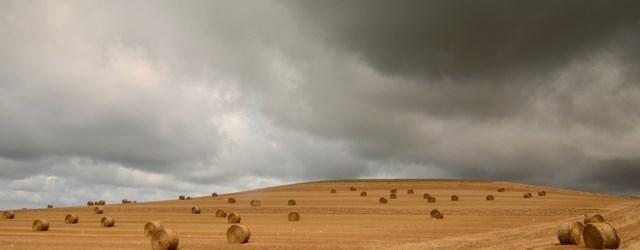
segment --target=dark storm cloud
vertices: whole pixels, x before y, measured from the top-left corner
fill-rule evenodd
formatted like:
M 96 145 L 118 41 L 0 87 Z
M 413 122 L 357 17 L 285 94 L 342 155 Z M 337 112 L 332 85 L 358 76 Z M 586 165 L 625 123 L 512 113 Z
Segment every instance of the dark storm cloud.
M 635 164 L 618 164 L 609 159 L 635 159 L 640 149 L 640 94 L 638 66 L 639 4 L 629 1 L 540 1 L 521 3 L 509 1 L 169 1 L 126 1 L 42 2 L 4 1 L 0 3 L 0 169 L 1 205 L 15 207 L 51 203 L 72 204 L 101 197 L 117 201 L 130 193 L 147 199 L 174 198 L 176 193 L 224 192 L 306 180 L 385 177 L 466 178 L 502 179 L 549 185 L 637 193 L 640 188 L 630 182 L 613 183 L 622 172 L 637 169 Z M 604 166 L 620 170 L 598 179 Z
M 638 190 L 640 190 L 640 184 L 638 180 L 640 177 L 640 159 L 636 158 L 621 158 L 617 159 L 609 159 L 596 162 L 593 171 L 583 174 L 578 185 L 579 187 L 595 191 L 606 189 L 625 194 L 637 194 Z
M 382 1 L 355 0 L 351 1 L 291 1 L 300 11 L 300 20 L 308 24 L 319 39 L 326 39 L 329 43 L 347 51 L 355 53 L 380 71 L 404 77 L 410 76 L 425 77 L 437 82 L 450 80 L 454 83 L 475 83 L 488 81 L 494 84 L 519 84 L 523 73 L 526 78 L 543 76 L 561 69 L 576 60 L 606 46 L 609 42 L 626 34 L 636 34 L 640 31 L 637 14 L 640 10 L 640 4 L 636 1 L 485 1 L 432 1 L 408 0 L 392 2 Z M 627 44 L 633 49 L 638 49 L 637 44 Z

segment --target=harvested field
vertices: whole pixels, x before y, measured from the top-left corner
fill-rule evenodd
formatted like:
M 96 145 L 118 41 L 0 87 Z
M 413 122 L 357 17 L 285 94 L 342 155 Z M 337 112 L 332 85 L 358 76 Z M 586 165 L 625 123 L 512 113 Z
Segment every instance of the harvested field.
M 143 230 L 146 222 L 160 220 L 165 227 L 178 233 L 180 249 L 236 249 L 238 245 L 228 244 L 226 232 L 231 225 L 225 217 L 215 217 L 218 208 L 242 215 L 242 224 L 251 228 L 251 238 L 245 246 L 251 249 L 484 249 L 560 249 L 557 233 L 563 223 L 583 220 L 585 214 L 602 214 L 617 231 L 621 248 L 640 249 L 640 199 L 628 197 L 605 195 L 504 182 L 425 180 L 352 181 L 320 182 L 273 187 L 212 197 L 211 193 L 189 200 L 167 200 L 124 205 L 113 202 L 104 206 L 106 214 L 117 221 L 116 227 L 106 228 L 99 223 L 103 215 L 97 214 L 84 203 L 74 207 L 60 207 L 45 209 L 15 210 L 15 220 L 0 219 L 0 249 L 90 249 L 97 245 L 105 249 L 150 249 L 150 238 L 145 236 Z M 449 200 L 452 193 L 465 198 L 455 202 L 428 203 L 422 196 L 401 194 L 386 204 L 379 204 L 379 197 L 388 197 L 391 188 L 402 190 L 414 189 L 417 194 L 427 193 L 438 199 Z M 292 208 L 287 203 L 293 197 L 297 202 L 294 210 L 305 218 L 293 223 L 287 220 Z M 51 224 L 48 231 L 34 232 L 31 226 L 35 219 L 47 220 Z M 367 191 L 368 196 L 360 198 L 360 192 L 345 192 L 329 193 L 330 189 L 348 190 L 352 185 Z M 547 192 L 544 199 L 523 199 L 523 193 L 533 193 L 543 189 Z M 68 214 L 74 214 L 81 218 L 78 224 L 65 224 L 63 218 Z M 441 220 L 430 219 L 430 212 L 436 208 L 447 216 Z M 193 215 L 189 209 L 197 205 L 203 214 Z M 253 207 L 248 203 L 252 200 L 261 200 L 261 206 Z M 491 203 L 486 201 L 487 193 L 496 197 Z M 227 203 L 229 196 L 239 201 L 234 204 Z M 495 192 L 501 186 L 507 189 L 503 192 Z M 565 246 L 571 250 L 577 246 Z

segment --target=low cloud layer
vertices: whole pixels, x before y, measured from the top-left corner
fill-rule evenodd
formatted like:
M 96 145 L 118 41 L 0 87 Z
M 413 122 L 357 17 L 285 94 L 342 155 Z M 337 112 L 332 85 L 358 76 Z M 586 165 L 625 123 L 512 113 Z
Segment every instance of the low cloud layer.
M 638 68 L 640 31 L 639 4 L 632 1 L 539 1 L 525 6 L 507 1 L 476 2 L 372 1 L 211 1 L 180 3 L 171 1 L 47 2 L 7 1 L 0 3 L 0 151 L 0 200 L 3 207 L 39 207 L 49 203 L 69 205 L 97 199 L 116 201 L 123 198 L 146 200 L 172 198 L 181 193 L 205 194 L 309 180 L 347 178 L 466 178 L 499 179 L 604 192 L 639 194 L 640 187 L 630 174 L 640 170 L 637 154 L 640 150 L 640 92 Z

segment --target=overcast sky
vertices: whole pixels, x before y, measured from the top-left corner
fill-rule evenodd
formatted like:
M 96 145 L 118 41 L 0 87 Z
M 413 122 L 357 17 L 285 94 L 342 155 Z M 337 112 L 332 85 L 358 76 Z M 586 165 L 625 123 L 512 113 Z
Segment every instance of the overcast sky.
M 369 1 L 24 1 L 0 0 L 0 208 L 74 205 L 101 198 L 115 203 L 123 198 L 139 200 L 172 199 L 178 194 L 201 195 L 311 180 L 357 178 L 457 178 L 494 179 L 623 194 L 640 194 L 640 14 L 640 1 Z

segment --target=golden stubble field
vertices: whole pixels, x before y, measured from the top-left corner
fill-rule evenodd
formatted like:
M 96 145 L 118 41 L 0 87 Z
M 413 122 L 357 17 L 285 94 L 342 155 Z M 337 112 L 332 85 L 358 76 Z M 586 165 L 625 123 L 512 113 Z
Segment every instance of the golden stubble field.
M 556 231 L 563 222 L 581 220 L 584 213 L 600 213 L 617 229 L 622 241 L 622 248 L 640 249 L 640 199 L 502 182 L 419 180 L 347 181 L 307 183 L 275 187 L 212 197 L 196 197 L 190 200 L 175 200 L 148 202 L 133 204 L 110 204 L 103 206 L 105 214 L 95 214 L 92 207 L 84 205 L 64 208 L 17 210 L 14 220 L 0 219 L 0 249 L 151 249 L 150 240 L 143 235 L 144 222 L 158 220 L 179 234 L 180 249 L 484 249 L 577 249 L 577 246 L 560 246 L 556 237 Z M 226 231 L 230 225 L 225 218 L 214 217 L 217 209 L 240 213 L 243 223 L 251 229 L 250 243 L 241 245 L 227 244 Z M 32 232 L 31 225 L 34 219 L 44 219 L 50 221 L 50 230 L 45 232 Z M 103 228 L 99 222 L 104 215 L 116 219 L 115 227 Z M 79 224 L 65 224 L 64 219 L 68 213 L 78 214 Z M 431 219 L 428 212 L 438 208 L 444 215 L 444 220 Z M 301 219 L 297 222 L 288 222 L 287 215 L 291 211 L 300 213 Z M 435 197 L 436 203 L 429 203 L 422 197 L 426 192 Z M 390 189 L 398 189 L 397 199 L 389 199 Z M 191 209 L 195 204 L 201 208 L 202 214 L 192 214 Z M 261 207 L 250 206 L 250 200 L 261 200 Z M 380 197 L 387 197 L 388 203 L 383 205 L 378 202 Z M 529 200 L 522 197 L 527 191 L 534 194 Z M 484 200 L 489 193 L 495 196 L 495 201 Z M 226 203 L 229 196 L 237 199 L 235 204 Z M 451 195 L 459 195 L 460 201 L 451 201 Z M 288 206 L 288 199 L 295 199 L 297 204 Z M 546 190 L 547 196 L 537 196 L 540 190 Z M 360 197 L 361 191 L 367 191 L 367 197 Z M 499 187 L 506 188 L 505 192 L 496 192 Z M 332 188 L 337 189 L 335 194 L 329 193 Z M 349 187 L 356 187 L 357 191 L 351 191 Z M 406 193 L 413 188 L 414 194 Z

